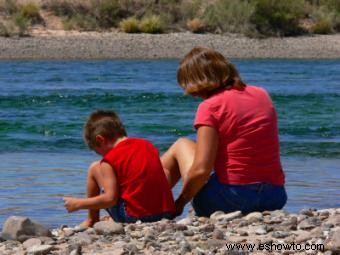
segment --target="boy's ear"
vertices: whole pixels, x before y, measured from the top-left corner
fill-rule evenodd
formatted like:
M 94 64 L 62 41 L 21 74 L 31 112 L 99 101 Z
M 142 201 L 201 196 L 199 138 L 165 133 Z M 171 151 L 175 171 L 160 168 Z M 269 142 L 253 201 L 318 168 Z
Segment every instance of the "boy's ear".
M 99 145 L 103 144 L 105 142 L 105 138 L 101 135 L 96 135 L 95 140 L 96 138 L 96 143 Z

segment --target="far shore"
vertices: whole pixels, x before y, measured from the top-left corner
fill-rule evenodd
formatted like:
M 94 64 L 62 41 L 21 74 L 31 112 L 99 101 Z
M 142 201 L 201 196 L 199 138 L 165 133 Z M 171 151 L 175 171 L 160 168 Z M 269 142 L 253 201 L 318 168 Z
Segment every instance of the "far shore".
M 30 37 L 12 38 L 0 37 L 0 59 L 4 60 L 9 59 L 109 59 L 177 59 L 182 57 L 192 48 L 198 46 L 211 47 L 221 52 L 228 58 L 251 58 L 278 59 L 335 59 L 340 58 L 340 34 L 326 35 L 258 39 L 250 38 L 237 34 L 227 34 L 223 35 L 209 34 L 175 33 L 167 34 L 129 34 L 118 32 L 78 32 L 55 30 L 48 30 L 44 31 L 34 31 Z

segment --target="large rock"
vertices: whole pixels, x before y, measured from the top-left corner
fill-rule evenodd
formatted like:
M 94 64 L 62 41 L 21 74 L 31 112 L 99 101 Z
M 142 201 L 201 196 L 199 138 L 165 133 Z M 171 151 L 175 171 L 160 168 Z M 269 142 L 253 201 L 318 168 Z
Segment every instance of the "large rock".
M 22 236 L 51 236 L 51 233 L 48 228 L 38 223 L 32 222 L 29 218 L 25 217 L 17 216 L 10 216 L 5 222 L 3 227 L 2 236 L 5 240 L 19 240 L 21 235 Z
M 123 227 L 122 224 L 111 221 L 99 221 L 101 222 L 97 222 L 94 226 L 94 230 L 95 230 L 97 234 L 122 234 L 125 232 Z

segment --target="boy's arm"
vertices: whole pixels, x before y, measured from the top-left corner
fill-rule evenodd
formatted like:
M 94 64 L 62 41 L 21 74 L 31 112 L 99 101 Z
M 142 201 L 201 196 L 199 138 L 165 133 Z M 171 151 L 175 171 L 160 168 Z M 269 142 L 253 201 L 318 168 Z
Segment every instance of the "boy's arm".
M 103 161 L 100 165 L 100 172 L 101 176 L 100 176 L 102 188 L 103 188 L 105 192 L 97 196 L 89 198 L 64 197 L 64 205 L 68 211 L 68 212 L 72 212 L 81 209 L 99 209 L 108 208 L 114 206 L 118 201 L 118 186 L 117 177 L 115 172 L 109 164 Z

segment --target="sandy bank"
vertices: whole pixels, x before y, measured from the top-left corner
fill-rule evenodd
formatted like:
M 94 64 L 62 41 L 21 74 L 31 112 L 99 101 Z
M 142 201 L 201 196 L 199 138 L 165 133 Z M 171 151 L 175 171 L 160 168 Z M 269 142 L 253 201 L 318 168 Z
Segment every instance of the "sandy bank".
M 212 47 L 222 52 L 229 58 L 330 58 L 328 59 L 340 58 L 340 34 L 284 38 L 251 39 L 243 36 L 234 34 L 224 35 L 180 33 L 153 35 L 149 34 L 130 34 L 115 32 L 105 33 L 89 32 L 85 33 L 57 31 L 44 31 L 44 33 L 39 32 L 33 33 L 33 36 L 22 38 L 8 38 L 0 37 L 0 59 L 114 59 L 118 58 L 127 59 L 147 59 L 170 58 L 180 58 L 193 47 L 198 46 Z

